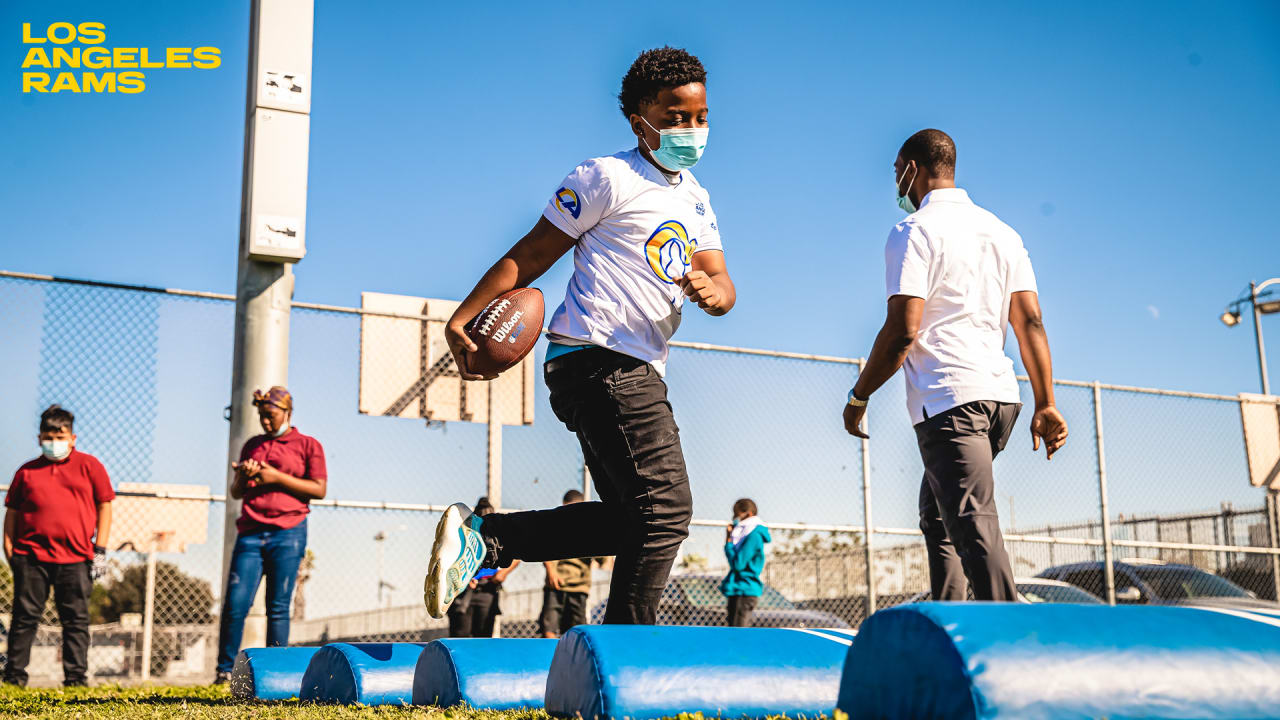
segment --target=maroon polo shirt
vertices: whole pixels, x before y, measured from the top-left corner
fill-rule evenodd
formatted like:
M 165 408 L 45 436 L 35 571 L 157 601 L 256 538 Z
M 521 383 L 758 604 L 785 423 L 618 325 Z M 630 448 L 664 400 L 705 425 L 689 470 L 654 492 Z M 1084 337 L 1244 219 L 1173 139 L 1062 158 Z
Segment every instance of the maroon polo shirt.
M 247 441 L 242 450 L 239 460 L 253 459 L 294 477 L 315 480 L 328 478 L 323 449 L 319 441 L 291 427 L 286 433 L 279 438 L 264 434 L 256 436 Z M 274 484 L 247 488 L 243 497 L 242 512 L 237 521 L 237 530 L 242 533 L 265 529 L 289 529 L 301 523 L 309 512 L 309 503 Z
M 21 466 L 16 473 L 5 499 L 5 506 L 16 515 L 14 538 L 14 554 L 30 556 L 45 563 L 66 564 L 92 561 L 94 557 L 94 536 L 98 519 L 97 505 L 112 501 L 115 495 L 107 473 L 101 462 L 91 455 L 74 450 L 62 462 L 51 461 L 42 456 Z

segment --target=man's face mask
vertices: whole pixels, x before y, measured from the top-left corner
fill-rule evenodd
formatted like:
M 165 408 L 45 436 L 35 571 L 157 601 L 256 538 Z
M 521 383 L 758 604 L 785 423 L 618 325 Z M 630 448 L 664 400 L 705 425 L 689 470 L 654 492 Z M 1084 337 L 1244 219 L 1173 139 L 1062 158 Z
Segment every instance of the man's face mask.
M 660 166 L 673 173 L 692 168 L 698 162 L 704 151 L 708 140 L 709 128 L 681 128 L 660 130 L 652 126 L 642 115 L 641 120 L 660 135 L 660 146 L 656 149 L 649 146 L 642 136 L 641 140 Z
M 895 183 L 897 195 L 897 203 L 900 208 L 909 214 L 914 213 L 917 209 L 910 198 L 909 193 L 914 181 L 916 173 L 916 168 L 912 167 L 911 179 L 905 189 L 901 188 L 902 181 L 906 179 L 906 172 L 904 169 L 903 178 L 897 179 Z

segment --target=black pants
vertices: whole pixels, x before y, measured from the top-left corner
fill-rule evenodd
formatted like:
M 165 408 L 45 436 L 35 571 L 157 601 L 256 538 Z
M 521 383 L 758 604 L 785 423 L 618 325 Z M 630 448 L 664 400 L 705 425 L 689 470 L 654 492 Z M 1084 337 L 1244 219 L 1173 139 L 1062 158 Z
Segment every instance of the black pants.
M 578 625 L 588 624 L 587 611 L 587 604 L 589 593 L 558 590 L 544 587 L 542 608 L 539 619 L 539 634 L 544 637 L 549 634 L 562 635 L 570 629 Z
M 687 536 L 693 503 L 677 428 L 667 396 L 666 385 L 648 363 L 600 347 L 570 353 L 549 361 L 545 376 L 553 412 L 577 435 L 600 501 L 570 504 L 553 509 L 486 516 L 482 528 L 491 555 L 485 562 L 507 567 L 514 559 L 533 562 L 586 557 L 616 556 L 604 622 L 616 624 L 655 624 L 658 603 L 680 545 Z
M 13 613 L 8 636 L 8 663 L 4 671 L 4 681 L 25 686 L 28 680 L 27 668 L 34 639 L 51 587 L 62 630 L 62 653 L 64 685 L 84 685 L 87 681 L 89 634 L 89 616 L 88 603 L 92 585 L 89 562 L 58 564 L 41 562 L 30 556 L 15 554 L 11 559 L 14 587 Z
M 933 600 L 966 600 L 966 577 L 976 600 L 1015 601 L 1017 590 L 999 526 L 993 483 L 992 461 L 1006 445 L 1020 410 L 1021 404 L 975 400 L 929 418 L 914 427 L 925 468 L 919 499 L 920 526 L 926 540 Z
M 501 612 L 497 588 L 488 588 L 482 585 L 480 587 L 466 590 L 456 598 L 447 611 L 449 626 L 449 636 L 455 638 L 475 637 L 480 638 L 489 638 L 493 636 L 497 617 Z
M 758 596 L 728 596 L 726 625 L 732 627 L 751 627 L 754 610 L 759 600 Z

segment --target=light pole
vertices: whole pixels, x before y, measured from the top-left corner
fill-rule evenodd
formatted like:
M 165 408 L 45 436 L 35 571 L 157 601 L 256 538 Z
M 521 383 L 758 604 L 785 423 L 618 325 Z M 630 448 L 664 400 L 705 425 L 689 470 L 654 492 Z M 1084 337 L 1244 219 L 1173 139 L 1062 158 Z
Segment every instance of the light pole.
M 1280 277 L 1269 279 L 1259 284 L 1251 281 L 1248 296 L 1239 298 L 1231 303 L 1220 317 L 1221 321 L 1230 328 L 1239 324 L 1241 320 L 1241 307 L 1247 303 L 1252 306 L 1256 346 L 1262 390 L 1263 394 L 1270 395 L 1270 390 L 1265 350 L 1260 322 L 1261 315 L 1280 312 L 1280 298 L 1263 300 L 1277 293 L 1266 289 L 1273 285 L 1280 285 Z
M 1270 389 L 1264 343 L 1260 322 L 1262 314 L 1280 313 L 1280 299 L 1270 299 L 1276 292 L 1267 288 L 1274 285 L 1280 285 L 1280 277 L 1269 279 L 1261 283 L 1250 282 L 1248 297 L 1240 297 L 1229 305 L 1220 318 L 1225 325 L 1232 327 L 1239 324 L 1241 319 L 1240 308 L 1247 302 L 1252 309 L 1257 354 L 1262 391 L 1263 395 L 1270 395 Z M 1280 500 L 1277 492 L 1267 488 L 1266 493 L 1266 518 L 1271 547 L 1275 549 L 1280 547 Z M 1280 600 L 1280 556 L 1272 555 L 1271 560 L 1274 587 Z
M 379 608 L 390 606 L 392 592 L 396 590 L 396 586 L 385 579 L 385 543 L 389 536 L 390 530 L 379 530 L 372 539 L 376 542 L 377 556 L 377 572 L 378 576 L 377 597 Z M 403 523 L 393 528 L 400 531 L 407 529 Z M 384 588 L 386 592 L 384 605 Z

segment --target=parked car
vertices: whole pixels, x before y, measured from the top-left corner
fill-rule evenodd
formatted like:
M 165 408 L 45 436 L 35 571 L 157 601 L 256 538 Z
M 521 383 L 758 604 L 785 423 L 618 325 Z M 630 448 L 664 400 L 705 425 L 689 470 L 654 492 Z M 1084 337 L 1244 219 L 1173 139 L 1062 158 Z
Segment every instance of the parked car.
M 722 626 L 726 624 L 727 600 L 719 590 L 720 575 L 680 575 L 672 577 L 661 597 L 657 621 L 659 625 L 683 625 Z M 824 628 L 850 628 L 849 624 L 833 614 L 821 611 L 800 609 L 773 587 L 765 585 L 753 617 L 753 627 Z M 590 619 L 593 624 L 602 623 L 607 599 L 592 608 Z
M 1117 604 L 1195 605 L 1234 608 L 1262 608 L 1275 610 L 1280 607 L 1277 603 L 1258 599 L 1254 594 L 1225 579 L 1189 565 L 1142 559 L 1126 559 L 1113 563 Z M 1101 595 L 1105 588 L 1103 562 L 1093 561 L 1053 567 L 1041 572 L 1038 577 L 1064 581 Z
M 1017 601 L 1024 603 L 1039 603 L 1043 602 L 1085 604 L 1104 604 L 1099 598 L 1084 590 L 1068 583 L 1055 580 L 1036 577 L 1037 578 L 1015 578 L 1015 583 L 1018 593 Z M 924 591 L 910 598 L 907 602 L 922 602 L 930 599 L 930 591 Z M 974 599 L 971 590 L 968 595 L 969 601 Z

